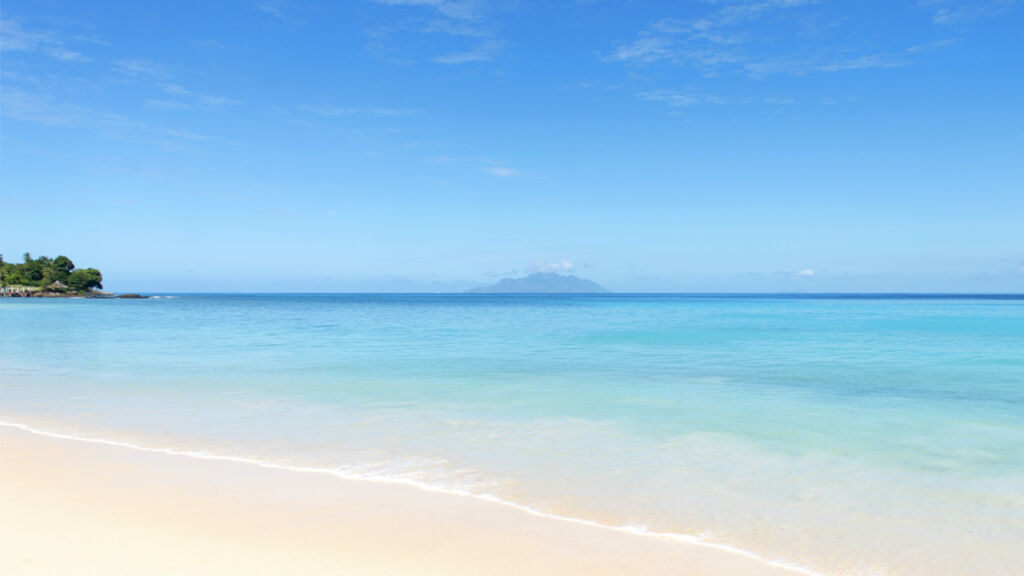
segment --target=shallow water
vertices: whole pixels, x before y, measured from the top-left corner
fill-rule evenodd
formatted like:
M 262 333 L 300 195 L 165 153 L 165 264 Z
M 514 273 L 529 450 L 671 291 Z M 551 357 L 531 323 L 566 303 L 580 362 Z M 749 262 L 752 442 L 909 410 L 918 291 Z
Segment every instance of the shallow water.
M 63 433 L 338 471 L 349 476 L 405 480 L 432 487 L 490 495 L 548 513 L 663 533 L 691 535 L 826 574 L 1010 575 L 1024 573 L 1024 323 L 1024 299 L 868 297 L 363 295 L 182 295 L 148 300 L 7 300 L 0 302 L 0 414 L 3 420 Z

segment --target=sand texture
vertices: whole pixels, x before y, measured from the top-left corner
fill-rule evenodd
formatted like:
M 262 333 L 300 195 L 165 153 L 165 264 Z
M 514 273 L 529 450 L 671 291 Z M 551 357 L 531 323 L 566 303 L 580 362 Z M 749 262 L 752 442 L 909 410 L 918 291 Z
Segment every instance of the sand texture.
M 537 516 L 497 503 L 399 485 L 337 479 L 326 475 L 263 468 L 252 464 L 199 459 L 45 436 L 0 426 L 0 574 L 135 574 L 499 574 L 653 574 L 779 576 L 797 573 L 727 551 Z

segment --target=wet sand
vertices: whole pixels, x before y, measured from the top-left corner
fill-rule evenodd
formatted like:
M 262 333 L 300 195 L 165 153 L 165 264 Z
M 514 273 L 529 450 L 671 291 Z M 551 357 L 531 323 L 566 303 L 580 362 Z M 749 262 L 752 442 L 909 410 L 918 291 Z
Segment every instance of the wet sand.
M 338 479 L 327 475 L 267 468 L 245 463 L 200 459 L 40 435 L 8 427 L 0 427 L 0 574 L 412 574 L 677 574 L 699 576 L 788 576 L 799 573 L 728 551 L 534 515 L 505 505 L 407 486 Z

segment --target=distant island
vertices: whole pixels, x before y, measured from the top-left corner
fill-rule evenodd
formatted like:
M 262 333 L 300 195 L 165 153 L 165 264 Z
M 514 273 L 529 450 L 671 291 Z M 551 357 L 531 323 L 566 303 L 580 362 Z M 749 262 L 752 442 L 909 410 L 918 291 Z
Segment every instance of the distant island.
M 527 294 L 531 293 L 544 294 L 587 294 L 608 293 L 609 291 L 595 282 L 572 275 L 562 275 L 555 273 L 538 272 L 522 278 L 506 278 L 493 285 L 469 289 L 466 293 L 501 294 Z
M 29 253 L 23 255 L 23 263 L 18 264 L 5 261 L 0 254 L 0 297 L 100 297 L 142 298 L 136 294 L 115 295 L 107 292 L 102 292 L 102 273 L 96 268 L 77 268 L 70 258 L 60 255 L 53 259 L 43 256 L 33 259 Z

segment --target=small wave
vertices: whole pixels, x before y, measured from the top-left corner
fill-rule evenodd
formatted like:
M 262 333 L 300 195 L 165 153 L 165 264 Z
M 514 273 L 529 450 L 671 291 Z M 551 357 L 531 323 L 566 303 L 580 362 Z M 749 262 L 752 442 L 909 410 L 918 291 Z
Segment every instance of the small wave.
M 201 451 L 151 447 L 122 441 L 78 436 L 41 430 L 24 424 L 0 420 L 0 425 L 47 437 L 125 448 L 146 452 L 208 460 L 247 464 L 269 469 L 329 475 L 343 480 L 372 482 L 413 487 L 424 491 L 466 497 L 515 509 L 533 516 L 640 536 L 700 546 L 746 557 L 770 566 L 787 570 L 806 576 L 827 576 L 822 573 L 814 571 L 791 562 L 768 559 L 749 551 L 724 544 L 709 541 L 700 536 L 667 532 L 653 531 L 642 525 L 615 526 L 584 519 L 548 513 L 489 494 L 474 493 L 462 489 L 441 487 L 413 479 L 406 475 L 361 474 L 338 468 L 327 468 L 287 465 L 247 457 L 215 454 Z

